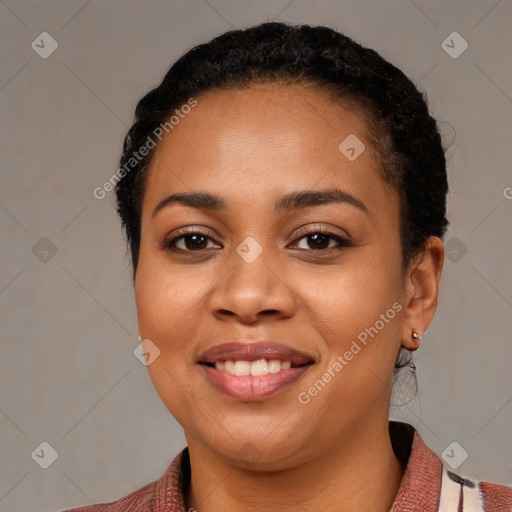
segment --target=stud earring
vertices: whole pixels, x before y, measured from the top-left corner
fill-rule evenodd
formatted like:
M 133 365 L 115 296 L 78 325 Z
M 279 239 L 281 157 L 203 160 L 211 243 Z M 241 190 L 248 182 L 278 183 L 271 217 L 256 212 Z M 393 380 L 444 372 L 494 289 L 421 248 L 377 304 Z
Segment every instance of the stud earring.
M 418 345 L 421 344 L 422 340 L 423 339 L 421 335 L 415 331 L 413 331 L 412 334 L 412 338 Z

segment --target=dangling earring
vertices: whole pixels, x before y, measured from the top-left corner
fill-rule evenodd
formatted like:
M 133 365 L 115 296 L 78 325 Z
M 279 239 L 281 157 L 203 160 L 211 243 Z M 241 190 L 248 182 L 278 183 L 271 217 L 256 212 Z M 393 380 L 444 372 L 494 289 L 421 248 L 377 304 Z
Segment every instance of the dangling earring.
M 416 350 L 420 345 L 422 341 L 422 337 L 418 332 L 414 331 L 412 333 L 412 338 L 416 345 Z M 413 359 L 411 357 L 411 359 L 408 366 L 409 366 L 409 370 L 413 373 L 415 373 L 417 369 Z

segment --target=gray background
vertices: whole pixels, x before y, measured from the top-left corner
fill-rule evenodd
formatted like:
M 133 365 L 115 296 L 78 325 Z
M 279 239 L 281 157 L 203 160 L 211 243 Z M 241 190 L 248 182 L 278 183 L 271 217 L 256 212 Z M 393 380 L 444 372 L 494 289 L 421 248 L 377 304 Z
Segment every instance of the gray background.
M 505 0 L 460 1 L 296 0 L 50 1 L 0 0 L 0 169 L 0 225 L 2 258 L 0 268 L 1 351 L 0 374 L 0 511 L 47 511 L 113 500 L 159 477 L 184 443 L 182 431 L 157 398 L 144 366 L 132 355 L 138 339 L 129 263 L 110 194 L 100 202 L 92 192 L 116 171 L 121 144 L 137 100 L 159 81 L 172 62 L 187 49 L 232 27 L 241 27 L 272 19 L 326 25 L 338 28 L 397 64 L 427 93 L 432 112 L 440 121 L 447 145 L 456 136 L 448 151 L 450 180 L 448 250 L 439 311 L 417 356 L 420 391 L 417 399 L 392 411 L 392 416 L 413 422 L 429 446 L 440 455 L 455 440 L 470 454 L 457 471 L 469 477 L 512 484 L 512 455 L 510 439 L 512 412 L 511 332 L 512 276 L 510 271 L 512 194 L 511 96 L 512 2 Z M 470 44 L 456 60 L 446 53 L 440 43 L 455 30 Z M 48 59 L 42 59 L 30 46 L 46 30 L 60 45 Z M 30 455 L 45 440 L 59 453 L 49 469 L 41 468 Z M 464 453 L 456 447 L 452 459 Z

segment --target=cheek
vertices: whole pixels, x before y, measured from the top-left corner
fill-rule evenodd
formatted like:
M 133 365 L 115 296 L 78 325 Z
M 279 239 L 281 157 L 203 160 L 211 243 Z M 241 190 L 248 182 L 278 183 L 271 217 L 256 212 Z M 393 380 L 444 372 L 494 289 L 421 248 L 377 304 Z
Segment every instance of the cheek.
M 135 285 L 135 296 L 140 337 L 148 338 L 156 344 L 161 353 L 147 369 L 154 387 L 160 398 L 174 418 L 189 432 L 194 432 L 197 427 L 194 422 L 207 422 L 212 418 L 202 417 L 203 409 L 197 406 L 205 401 L 196 383 L 202 379 L 202 369 L 196 365 L 199 348 L 197 342 L 210 335 L 213 318 L 208 306 L 212 291 L 221 275 L 219 269 L 213 271 L 208 266 L 171 264 L 165 252 L 148 248 L 142 250 Z M 191 409 L 197 410 L 191 415 Z
M 336 380 L 349 393 L 374 384 L 381 388 L 383 383 L 388 383 L 392 376 L 392 370 L 400 344 L 404 306 L 400 269 L 391 264 L 392 258 L 388 262 L 369 251 L 365 256 L 345 270 L 341 269 L 328 280 L 316 296 L 316 315 L 322 318 L 324 325 L 322 334 L 329 347 L 329 357 L 323 370 L 345 377 Z M 372 372 L 377 378 L 371 381 L 367 379 L 368 371 Z
M 209 278 L 197 269 L 194 274 L 194 278 L 190 278 L 190 272 L 187 276 L 178 266 L 171 267 L 164 257 L 151 255 L 151 257 L 141 257 L 135 283 L 135 297 L 140 335 L 150 339 L 156 343 L 162 352 L 180 350 L 193 334 L 190 330 L 192 326 L 197 326 L 196 319 L 204 317 Z
M 150 378 L 156 391 L 169 411 L 181 425 L 192 430 L 194 425 L 189 425 L 191 419 L 188 413 L 196 391 L 190 388 L 189 383 L 194 380 L 194 355 L 190 349 L 191 341 L 197 338 L 198 318 L 204 318 L 204 307 L 207 290 L 207 278 L 190 279 L 180 273 L 179 269 L 175 271 L 158 255 L 144 255 L 142 250 L 135 283 L 135 296 L 139 331 L 142 339 L 149 339 L 156 344 L 161 353 L 147 368 Z M 188 393 L 181 393 L 176 390 L 188 388 Z M 197 402 L 202 399 L 197 395 Z
M 394 265 L 378 262 L 371 258 L 362 257 L 345 269 L 341 268 L 329 278 L 325 280 L 324 285 L 317 295 L 317 301 L 323 303 L 331 325 L 336 325 L 338 329 L 353 337 L 366 328 L 373 325 L 397 300 L 401 300 L 401 296 L 398 273 Z

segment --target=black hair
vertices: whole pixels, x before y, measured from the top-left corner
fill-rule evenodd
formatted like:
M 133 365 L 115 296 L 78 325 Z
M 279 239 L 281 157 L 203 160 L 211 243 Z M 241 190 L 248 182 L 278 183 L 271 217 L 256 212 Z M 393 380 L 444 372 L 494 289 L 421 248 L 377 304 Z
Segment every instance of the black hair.
M 230 31 L 191 49 L 171 67 L 159 85 L 144 96 L 137 104 L 134 121 L 125 138 L 119 166 L 126 171 L 116 186 L 117 210 L 122 222 L 130 248 L 134 275 L 137 268 L 140 240 L 142 202 L 146 170 L 152 155 L 151 149 L 144 157 L 132 158 L 158 127 L 165 124 L 174 111 L 202 93 L 212 89 L 243 88 L 255 83 L 278 82 L 315 85 L 361 107 L 363 112 L 369 116 L 369 125 L 374 137 L 373 141 L 381 156 L 383 177 L 400 193 L 400 222 L 403 262 L 408 263 L 411 257 L 419 253 L 430 236 L 443 237 L 448 223 L 445 217 L 447 185 L 445 156 L 436 122 L 429 114 L 426 100 L 404 73 L 381 57 L 376 51 L 363 47 L 348 37 L 327 27 L 303 25 L 297 26 L 271 22 L 246 29 Z
M 448 189 L 444 151 L 435 119 L 430 116 L 425 98 L 403 72 L 371 49 L 363 47 L 347 36 L 327 27 L 268 22 L 246 29 L 230 31 L 191 49 L 172 65 L 160 84 L 145 95 L 137 104 L 134 121 L 125 138 L 120 164 L 124 172 L 116 186 L 117 210 L 122 222 L 130 249 L 134 278 L 137 270 L 141 229 L 141 212 L 146 172 L 153 151 L 141 158 L 138 152 L 158 128 L 166 123 L 175 111 L 204 92 L 216 89 L 244 88 L 254 84 L 283 83 L 293 85 L 311 85 L 344 102 L 355 106 L 365 116 L 373 145 L 380 156 L 383 178 L 398 192 L 400 200 L 400 230 L 403 266 L 421 252 L 430 236 L 443 237 L 448 223 L 446 216 L 446 196 Z M 403 353 L 397 358 L 397 365 L 404 366 Z

